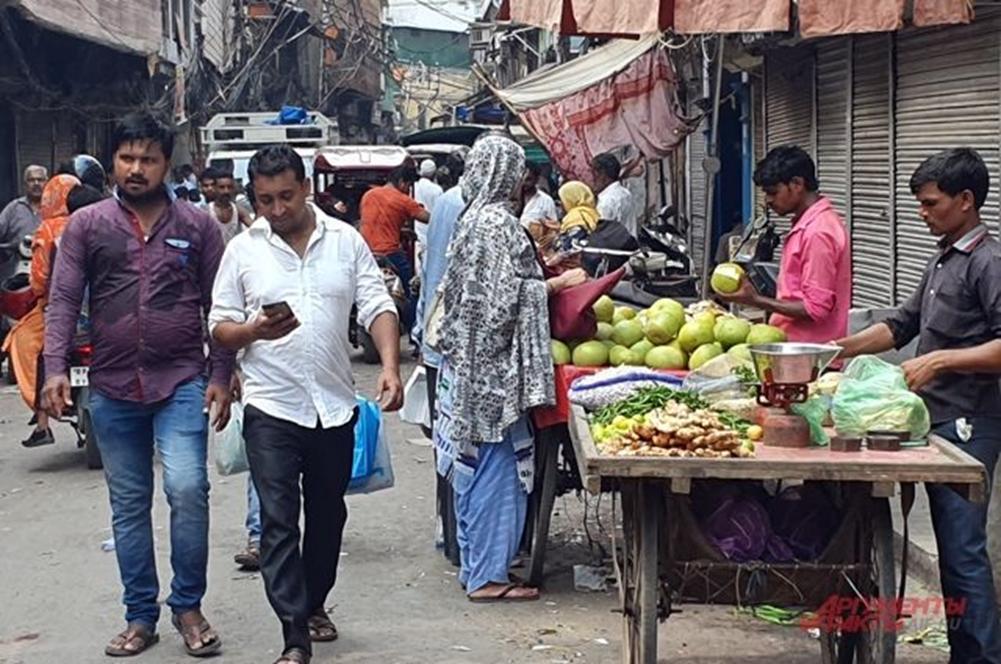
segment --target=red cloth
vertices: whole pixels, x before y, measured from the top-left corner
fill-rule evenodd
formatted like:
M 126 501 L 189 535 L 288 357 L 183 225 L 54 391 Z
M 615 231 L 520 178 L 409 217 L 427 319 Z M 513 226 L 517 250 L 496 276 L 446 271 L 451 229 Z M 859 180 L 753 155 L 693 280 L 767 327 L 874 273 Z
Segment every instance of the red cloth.
M 605 368 L 579 367 L 571 365 L 555 366 L 556 405 L 548 408 L 538 408 L 533 411 L 533 420 L 537 429 L 566 424 L 569 420 L 570 410 L 570 404 L 568 394 L 571 384 L 579 377 L 592 375 Z M 687 375 L 688 371 L 671 371 L 665 370 L 664 373 L 682 378 Z
M 676 112 L 675 102 L 676 76 L 665 49 L 654 48 L 635 60 L 621 72 L 597 84 L 561 99 L 524 112 L 520 117 L 541 140 L 560 171 L 568 178 L 594 183 L 590 163 L 594 156 L 627 145 L 634 145 L 646 160 L 665 158 L 688 134 L 687 128 Z

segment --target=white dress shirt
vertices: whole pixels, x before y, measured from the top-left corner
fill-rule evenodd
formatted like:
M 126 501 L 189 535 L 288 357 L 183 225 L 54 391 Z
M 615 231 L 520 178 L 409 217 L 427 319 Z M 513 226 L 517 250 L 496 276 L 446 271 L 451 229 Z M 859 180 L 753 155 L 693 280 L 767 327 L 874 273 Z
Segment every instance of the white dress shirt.
M 428 178 L 421 178 L 414 184 L 414 199 L 427 210 L 429 214 L 433 212 L 434 204 L 443 192 L 442 188 Z
M 368 329 L 379 314 L 397 311 L 387 290 L 382 273 L 362 236 L 348 224 L 327 216 L 314 206 L 317 224 L 302 258 L 271 230 L 269 222 L 263 217 L 228 243 L 214 285 L 209 327 L 212 332 L 220 322 L 230 321 L 242 324 L 259 313 L 263 305 L 286 301 L 301 325 L 287 336 L 274 341 L 260 340 L 246 347 L 241 366 L 244 375 L 243 388 L 244 401 L 268 415 L 309 428 L 316 427 L 318 418 L 324 429 L 348 423 L 356 404 L 349 350 L 348 332 L 352 305 L 357 305 L 359 323 Z
M 555 203 L 552 197 L 539 189 L 526 203 L 520 219 L 522 224 L 526 226 L 534 222 L 546 220 L 558 220 L 559 218 Z
M 632 212 L 632 194 L 621 182 L 615 181 L 598 194 L 597 209 L 602 220 L 617 221 L 625 226 L 628 231 L 635 237 L 638 230 L 635 217 Z

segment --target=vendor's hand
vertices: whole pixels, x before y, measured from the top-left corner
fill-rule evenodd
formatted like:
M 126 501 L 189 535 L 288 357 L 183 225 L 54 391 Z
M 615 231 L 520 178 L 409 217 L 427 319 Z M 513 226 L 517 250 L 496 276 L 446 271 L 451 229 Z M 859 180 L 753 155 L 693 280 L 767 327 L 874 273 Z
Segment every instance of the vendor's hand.
M 729 294 L 725 294 L 717 293 L 717 297 L 725 302 L 732 304 L 738 304 L 748 306 L 754 306 L 758 303 L 759 294 L 748 279 L 744 276 L 741 280 L 737 290 L 733 293 Z
M 71 385 L 68 376 L 63 375 L 49 377 L 45 383 L 43 388 L 42 399 L 46 412 L 52 417 L 57 419 L 61 417 L 67 408 L 73 406 Z
M 402 408 L 404 400 L 404 387 L 398 370 L 384 368 L 380 374 L 377 384 L 377 400 L 383 412 L 395 412 Z
M 286 336 L 295 330 L 299 326 L 299 322 L 294 315 L 290 315 L 278 314 L 270 317 L 262 310 L 251 322 L 251 329 L 254 340 L 275 340 Z
M 909 389 L 915 392 L 926 386 L 937 377 L 943 371 L 945 356 L 942 351 L 934 351 L 904 362 L 901 366 Z

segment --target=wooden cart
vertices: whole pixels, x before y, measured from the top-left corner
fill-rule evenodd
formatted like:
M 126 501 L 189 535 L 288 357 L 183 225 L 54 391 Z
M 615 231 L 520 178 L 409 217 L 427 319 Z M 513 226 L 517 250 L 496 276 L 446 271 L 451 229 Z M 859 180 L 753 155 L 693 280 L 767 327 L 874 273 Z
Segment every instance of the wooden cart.
M 987 484 L 984 466 L 949 442 L 933 436 L 928 446 L 893 452 L 836 453 L 821 447 L 801 449 L 758 446 L 755 459 L 719 459 L 604 456 L 596 449 L 584 410 L 574 405 L 570 423 L 570 433 L 584 487 L 592 493 L 613 489 L 621 494 L 623 539 L 616 553 L 620 573 L 624 636 L 623 661 L 629 664 L 657 664 L 657 623 L 670 615 L 673 600 L 697 597 L 713 603 L 754 603 L 754 598 L 740 597 L 741 580 L 756 574 L 756 583 L 780 588 L 765 601 L 817 609 L 831 595 L 880 599 L 875 605 L 894 615 L 864 616 L 861 630 L 821 631 L 821 661 L 887 664 L 894 661 L 897 617 L 894 607 L 897 594 L 892 526 L 888 500 L 900 484 L 903 500 L 912 500 L 916 482 L 946 483 L 970 500 L 983 503 Z M 704 542 L 682 542 L 684 533 L 700 533 L 686 504 L 694 479 L 753 480 L 795 480 L 832 482 L 845 497 L 846 514 L 827 551 L 818 562 L 771 564 L 763 563 L 744 564 L 727 561 Z M 901 575 L 906 579 L 906 547 Z

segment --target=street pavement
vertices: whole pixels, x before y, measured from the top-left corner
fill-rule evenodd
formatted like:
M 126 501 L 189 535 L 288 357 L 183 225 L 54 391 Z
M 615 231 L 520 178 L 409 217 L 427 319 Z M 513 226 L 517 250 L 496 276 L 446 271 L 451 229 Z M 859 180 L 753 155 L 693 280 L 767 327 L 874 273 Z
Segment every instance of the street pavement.
M 573 590 L 572 566 L 596 561 L 597 547 L 588 545 L 588 537 L 609 548 L 601 529 L 609 527 L 608 499 L 600 506 L 601 524 L 595 517 L 596 499 L 589 500 L 586 530 L 584 500 L 572 494 L 557 500 L 544 597 L 537 603 L 474 605 L 466 601 L 456 581 L 455 570 L 434 548 L 434 473 L 431 448 L 407 441 L 421 438 L 418 430 L 391 415 L 387 421 L 397 482 L 393 490 L 349 499 L 350 516 L 344 541 L 338 584 L 328 601 L 342 638 L 335 643 L 317 645 L 313 662 L 476 664 L 511 663 L 612 663 L 620 661 L 621 624 L 615 591 L 588 594 Z M 57 445 L 28 451 L 17 443 L 28 432 L 27 411 L 13 388 L 0 388 L 0 664 L 83 664 L 108 661 L 102 647 L 123 625 L 120 588 L 114 554 L 101 549 L 110 536 L 108 499 L 102 473 L 87 470 L 68 426 L 56 427 Z M 231 558 L 245 543 L 245 476 L 219 477 L 213 467 L 211 544 L 208 594 L 203 609 L 224 640 L 224 651 L 215 661 L 233 664 L 272 662 L 280 652 L 280 629 L 265 598 L 260 576 L 236 571 Z M 737 613 L 730 607 L 685 606 L 660 629 L 662 659 L 688 664 L 767 662 L 804 663 L 820 661 L 817 642 L 797 627 L 777 627 Z M 188 662 L 165 613 L 159 624 L 163 641 L 138 659 L 146 664 Z M 159 487 L 154 510 L 161 588 L 169 588 L 168 512 Z M 948 656 L 929 647 L 903 646 L 898 662 L 946 662 Z M 355 363 L 359 391 L 371 394 L 378 369 Z

